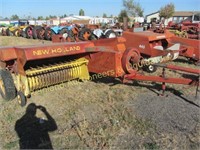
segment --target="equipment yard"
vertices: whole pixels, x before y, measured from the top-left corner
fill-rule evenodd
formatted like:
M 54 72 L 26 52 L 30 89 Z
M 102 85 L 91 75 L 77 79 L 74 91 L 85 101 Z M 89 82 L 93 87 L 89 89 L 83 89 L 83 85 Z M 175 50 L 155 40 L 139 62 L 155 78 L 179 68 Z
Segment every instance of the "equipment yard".
M 31 94 L 31 98 L 28 98 L 26 106 L 22 107 L 18 104 L 17 97 L 12 101 L 5 101 L 0 96 L 0 149 L 19 149 L 19 138 L 16 132 L 17 121 L 24 115 L 29 104 L 34 103 L 38 106 L 43 106 L 56 123 L 57 127 L 51 132 L 46 133 L 50 138 L 49 142 L 51 143 L 54 149 L 186 149 L 198 149 L 200 145 L 200 119 L 199 114 L 200 110 L 199 91 L 196 98 L 196 86 L 176 84 L 170 84 L 166 83 L 166 90 L 164 96 L 159 96 L 159 93 L 162 93 L 162 83 L 146 81 L 135 81 L 122 84 L 117 78 L 97 76 L 90 74 L 90 80 L 81 82 L 75 81 L 66 82 L 36 91 Z M 14 37 L 0 36 L 0 45 L 5 46 L 11 46 L 41 44 L 50 44 L 50 41 L 27 39 L 20 37 Z M 180 57 L 169 64 L 199 69 L 199 67 L 187 61 L 186 57 Z M 178 71 L 169 71 L 167 74 L 168 77 L 182 77 Z M 36 116 L 45 119 L 45 114 L 38 108 Z M 158 68 L 153 74 L 158 75 L 162 74 L 162 69 Z M 41 138 L 33 134 L 29 134 L 27 138 Z M 151 74 L 144 71 L 140 71 L 144 74 Z M 19 130 L 24 130 L 24 126 Z M 187 74 L 182 75 L 187 77 Z

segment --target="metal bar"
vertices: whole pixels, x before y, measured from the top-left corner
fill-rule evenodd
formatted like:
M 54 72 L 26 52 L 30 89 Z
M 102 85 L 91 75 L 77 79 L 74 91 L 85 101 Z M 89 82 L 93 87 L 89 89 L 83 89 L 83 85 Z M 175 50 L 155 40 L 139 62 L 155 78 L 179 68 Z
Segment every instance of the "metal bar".
M 193 85 L 198 85 L 199 83 L 198 81 L 194 82 L 196 81 L 191 79 L 171 78 L 165 78 L 158 76 L 150 76 L 138 74 L 128 74 L 124 76 L 124 79 L 129 80 L 136 80 L 147 81 L 162 82 L 169 83 L 178 84 L 191 85 L 195 84 Z

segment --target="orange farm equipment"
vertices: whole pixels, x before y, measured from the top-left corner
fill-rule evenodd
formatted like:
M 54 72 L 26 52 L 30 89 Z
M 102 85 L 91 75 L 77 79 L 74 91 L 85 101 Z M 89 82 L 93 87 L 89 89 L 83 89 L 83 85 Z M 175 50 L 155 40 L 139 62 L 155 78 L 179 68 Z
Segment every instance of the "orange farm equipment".
M 129 39 L 125 42 L 126 47 L 134 47 L 138 49 L 143 57 L 147 58 L 152 57 L 159 55 L 163 55 L 164 54 L 166 50 L 176 50 L 178 51 L 180 56 L 185 56 L 183 57 L 189 58 L 195 61 L 195 63 L 198 63 L 200 59 L 199 48 L 200 50 L 200 40 L 190 39 L 183 38 L 175 36 L 172 33 L 168 32 L 167 32 L 164 34 L 155 33 L 150 31 L 146 31 L 142 32 L 134 32 L 136 33 L 130 32 L 125 32 L 124 31 L 123 36 L 125 39 Z M 153 69 L 151 65 L 149 69 Z
M 163 72 L 161 76 L 147 76 L 139 72 L 137 67 L 147 64 L 158 64 L 173 60 L 180 53 L 176 50 L 170 49 L 165 51 L 165 54 L 161 51 L 149 58 L 142 59 L 141 54 L 137 47 L 127 47 L 126 44 L 127 40 L 121 36 L 117 38 L 103 39 L 91 41 L 68 43 L 65 42 L 61 43 L 56 43 L 45 45 L 10 47 L 0 47 L 0 91 L 3 98 L 7 100 L 13 99 L 17 96 L 19 101 L 22 106 L 26 104 L 26 98 L 30 96 L 34 91 L 68 81 L 77 79 L 80 80 L 89 80 L 89 72 L 94 73 L 102 77 L 108 76 L 113 77 L 120 78 L 123 83 L 129 80 L 153 81 L 162 83 L 163 93 L 165 90 L 165 83 L 169 83 L 191 85 L 199 85 L 199 75 L 200 71 L 190 68 L 178 67 L 171 65 L 162 65 L 163 69 Z M 174 78 L 168 77 L 165 71 L 166 68 L 182 71 L 187 73 L 194 74 L 194 76 L 187 76 L 187 78 Z

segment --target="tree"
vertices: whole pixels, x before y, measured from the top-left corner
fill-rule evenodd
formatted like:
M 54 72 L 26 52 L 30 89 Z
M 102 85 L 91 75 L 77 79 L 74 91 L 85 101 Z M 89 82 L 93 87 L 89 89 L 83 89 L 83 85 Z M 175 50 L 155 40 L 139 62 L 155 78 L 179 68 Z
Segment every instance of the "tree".
M 16 15 L 13 15 L 9 18 L 12 20 L 19 20 L 19 16 L 15 14 Z
M 45 19 L 45 20 L 49 20 L 50 19 L 47 15 Z
M 57 18 L 57 16 L 53 15 L 49 15 L 49 17 L 50 19 L 55 18 Z
M 84 16 L 85 14 L 84 15 L 84 10 L 82 9 L 80 9 L 79 14 L 79 16 Z
M 37 20 L 44 20 L 43 16 L 38 16 Z
M 127 17 L 129 22 L 130 18 L 129 20 L 127 12 L 126 10 L 121 10 L 120 14 L 118 16 L 118 20 L 119 22 L 123 22 L 123 18 L 126 17 Z
M 103 13 L 103 18 L 107 18 L 107 14 L 105 13 Z
M 159 15 L 162 19 L 163 16 L 164 19 L 168 19 L 173 16 L 175 9 L 175 7 L 173 3 L 170 3 L 166 5 L 165 6 L 160 8 L 160 12 Z
M 141 7 L 139 3 L 134 2 L 134 0 L 123 0 L 123 7 L 124 5 L 126 12 L 127 10 L 128 15 L 135 17 L 137 16 L 142 17 L 143 17 L 143 13 L 144 11 Z

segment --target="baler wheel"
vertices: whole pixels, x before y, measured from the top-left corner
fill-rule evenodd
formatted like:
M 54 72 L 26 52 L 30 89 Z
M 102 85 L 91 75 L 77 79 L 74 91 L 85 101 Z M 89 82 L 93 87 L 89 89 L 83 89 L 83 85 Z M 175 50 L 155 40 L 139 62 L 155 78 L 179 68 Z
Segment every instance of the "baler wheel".
M 19 105 L 23 107 L 24 106 L 25 106 L 27 101 L 25 95 L 20 91 L 18 91 L 18 97 L 17 95 L 18 103 L 21 104 Z
M 122 57 L 122 67 L 125 73 L 132 74 L 130 73 L 135 73 L 137 70 L 137 66 L 134 65 L 137 64 L 140 62 L 141 56 L 138 50 L 133 48 L 131 49 L 127 49 L 124 53 Z
M 0 72 L 0 93 L 3 99 L 7 100 L 11 100 L 15 98 L 16 96 L 16 89 L 11 75 L 9 71 L 1 69 Z
M 149 66 L 145 66 L 144 70 L 148 72 L 149 73 L 153 73 L 157 70 L 157 66 L 153 65 L 147 65 Z

